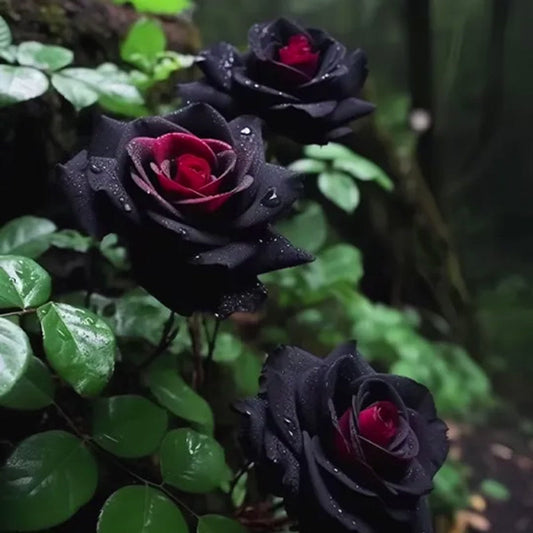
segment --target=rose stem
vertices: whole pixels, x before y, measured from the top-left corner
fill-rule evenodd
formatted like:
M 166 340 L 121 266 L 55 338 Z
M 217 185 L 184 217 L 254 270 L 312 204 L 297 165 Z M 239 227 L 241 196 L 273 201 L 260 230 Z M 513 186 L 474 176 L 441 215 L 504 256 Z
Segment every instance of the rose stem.
M 216 346 L 216 342 L 219 330 L 221 323 L 221 319 L 217 316 L 215 316 L 215 322 L 212 334 L 210 337 L 208 333 L 207 320 L 204 315 L 204 327 L 206 336 L 209 344 L 208 349 L 208 353 L 207 358 L 205 364 L 205 380 L 207 380 L 210 368 L 212 364 L 214 353 Z
M 201 315 L 198 313 L 193 313 L 187 320 L 189 333 L 191 341 L 192 353 L 193 351 L 194 365 L 195 369 L 193 373 L 193 386 L 196 390 L 202 385 L 204 376 L 203 375 L 203 370 L 201 348 Z

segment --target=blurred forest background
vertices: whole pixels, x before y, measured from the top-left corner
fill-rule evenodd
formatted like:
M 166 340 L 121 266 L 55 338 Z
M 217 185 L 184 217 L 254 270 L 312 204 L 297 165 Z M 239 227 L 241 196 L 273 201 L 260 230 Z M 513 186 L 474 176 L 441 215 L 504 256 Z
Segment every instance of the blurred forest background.
M 161 17 L 170 49 L 191 54 L 220 39 L 245 47 L 247 30 L 251 24 L 283 15 L 326 29 L 351 49 L 361 47 L 368 53 L 370 73 L 364 96 L 378 106 L 374 115 L 358 123 L 346 144 L 381 167 L 396 184 L 391 194 L 362 183 L 362 204 L 349 215 L 322 197 L 310 180 L 306 193 L 322 206 L 335 239 L 353 244 L 361 251 L 365 267 L 360 290 L 369 300 L 403 310 L 417 309 L 423 333 L 432 340 L 452 342 L 464 347 L 490 378 L 493 390 L 480 400 L 492 409 L 484 413 L 469 407 L 451 423 L 452 455 L 472 469 L 470 502 L 450 527 L 456 533 L 463 531 L 533 532 L 531 484 L 533 435 L 531 383 L 533 379 L 533 213 L 533 105 L 533 41 L 531 37 L 533 2 L 524 0 L 196 0 L 194 10 L 179 17 Z M 51 218 L 61 227 L 74 227 L 73 217 L 55 185 L 54 167 L 85 143 L 98 110 L 91 107 L 78 113 L 56 93 L 0 110 L 0 225 L 17 216 L 32 214 Z M 32 39 L 67 46 L 74 51 L 77 65 L 92 66 L 108 61 L 120 64 L 119 43 L 138 14 L 131 7 L 92 0 L 0 0 L 0 14 L 9 22 L 16 41 Z M 185 69 L 150 92 L 151 109 L 169 109 L 177 79 L 190 79 L 197 74 Z M 278 156 L 286 164 L 301 156 L 296 146 L 281 145 Z M 313 347 L 312 341 L 302 338 L 296 326 L 290 341 Z M 259 319 L 240 317 L 248 336 Z M 479 484 L 494 478 L 499 481 L 478 491 Z

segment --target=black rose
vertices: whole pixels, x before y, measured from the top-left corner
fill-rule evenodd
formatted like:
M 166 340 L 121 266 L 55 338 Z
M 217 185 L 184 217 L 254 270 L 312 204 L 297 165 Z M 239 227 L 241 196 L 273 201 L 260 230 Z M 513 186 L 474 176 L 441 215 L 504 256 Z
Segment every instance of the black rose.
M 257 466 L 258 478 L 267 491 L 284 497 L 289 514 L 298 519 L 301 533 L 323 531 L 339 533 L 348 531 L 362 533 L 429 533 L 432 527 L 425 496 L 432 488 L 432 478 L 444 461 L 448 450 L 445 424 L 437 418 L 431 394 L 425 387 L 405 377 L 377 373 L 367 364 L 356 350 L 355 343 L 347 343 L 338 347 L 326 359 L 320 359 L 296 347 L 283 346 L 269 356 L 263 370 L 260 393 L 256 398 L 248 399 L 235 406 L 243 416 L 242 444 L 248 457 Z
M 270 223 L 298 198 L 299 184 L 289 170 L 265 162 L 259 120 L 253 117 L 240 117 L 228 123 L 220 114 L 205 104 L 196 104 L 166 116 L 143 118 L 127 123 L 103 118 L 88 149 L 80 153 L 61 169 L 62 181 L 83 226 L 91 234 L 99 236 L 114 231 L 123 238 L 129 250 L 133 268 L 142 286 L 173 310 L 185 314 L 198 310 L 215 312 L 223 316 L 238 310 L 252 310 L 264 299 L 265 291 L 256 276 L 261 273 L 310 261 L 310 256 L 294 247 L 285 239 L 271 230 Z
M 257 115 L 264 119 L 270 128 L 301 143 L 324 143 L 350 132 L 347 124 L 354 119 L 367 114 L 373 110 L 373 105 L 357 98 L 367 75 L 366 54 L 360 49 L 348 54 L 345 47 L 322 30 L 302 27 L 285 19 L 279 19 L 273 22 L 253 25 L 249 32 L 249 50 L 242 56 L 231 44 L 219 43 L 202 53 L 199 65 L 205 76 L 202 81 L 179 85 L 179 91 L 184 100 L 194 102 L 202 101 L 211 104 L 228 117 L 244 113 Z

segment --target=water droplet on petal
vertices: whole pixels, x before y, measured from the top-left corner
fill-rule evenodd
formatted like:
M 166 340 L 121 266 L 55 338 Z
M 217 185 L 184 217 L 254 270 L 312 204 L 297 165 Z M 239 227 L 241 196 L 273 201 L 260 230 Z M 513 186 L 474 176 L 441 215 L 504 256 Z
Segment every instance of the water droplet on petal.
M 252 132 L 250 128 L 249 127 L 245 127 L 239 131 L 243 135 L 250 135 Z
M 97 174 L 102 172 L 102 168 L 97 165 L 93 163 L 89 165 L 90 171 Z
M 277 194 L 277 191 L 275 187 L 270 187 L 267 191 L 267 192 L 261 201 L 261 204 L 267 207 L 276 207 L 280 205 L 281 204 L 281 200 Z
M 132 210 L 132 208 L 130 204 L 126 203 L 125 202 L 124 207 L 125 211 L 127 212 L 131 212 Z

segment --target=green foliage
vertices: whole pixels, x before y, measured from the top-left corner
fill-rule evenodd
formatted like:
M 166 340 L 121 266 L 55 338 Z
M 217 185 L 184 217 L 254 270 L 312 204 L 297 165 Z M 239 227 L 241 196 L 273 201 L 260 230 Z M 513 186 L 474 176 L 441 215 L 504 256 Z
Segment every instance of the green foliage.
M 7 23 L 4 18 L 0 16 L 0 51 L 7 49 L 11 45 L 12 41 L 12 37 L 10 29 Z
M 189 429 L 182 428 L 171 431 L 164 438 L 160 451 L 161 472 L 164 482 L 186 492 L 197 493 L 210 492 L 219 486 L 227 478 L 227 469 L 224 456 L 224 451 L 218 442 L 211 437 Z
M 318 186 L 323 195 L 340 208 L 349 213 L 353 212 L 359 204 L 360 196 L 358 187 L 350 177 L 343 173 L 335 170 L 321 172 L 318 178 Z
M 39 71 L 32 68 L 7 65 L 0 65 L 0 108 L 9 105 L 14 104 L 35 98 L 43 94 L 47 91 L 49 84 L 47 77 Z
M 93 438 L 101 447 L 119 457 L 130 458 L 142 457 L 153 453 L 157 450 L 162 439 L 166 432 L 168 423 L 168 417 L 166 412 L 142 396 L 134 395 L 123 395 L 106 398 L 96 399 L 93 405 Z
M 161 358 L 153 363 L 147 373 L 146 380 L 148 386 L 150 390 L 159 403 L 175 415 L 185 420 L 192 422 L 207 431 L 212 433 L 214 425 L 213 415 L 209 404 L 186 383 L 180 375 L 176 366 L 173 362 L 173 358 Z
M 113 0 L 115 4 L 131 3 L 139 12 L 143 12 L 157 14 L 161 14 L 176 15 L 183 11 L 192 7 L 192 3 L 191 0 Z
M 81 440 L 63 431 L 48 431 L 33 435 L 25 440 L 16 448 L 0 471 L 0 529 L 7 531 L 29 531 L 42 530 L 64 522 L 93 496 L 97 483 L 97 469 L 95 461 Z
M 454 510 L 463 508 L 467 506 L 469 494 L 466 478 L 464 465 L 448 460 L 437 473 L 434 479 L 434 490 L 431 496 L 432 506 L 437 510 L 444 513 L 449 513 Z
M 51 235 L 55 232 L 56 228 L 55 224 L 46 219 L 32 216 L 24 216 L 13 220 L 4 225 L 0 230 L 0 254 L 3 255 L 7 254 L 24 256 L 31 258 L 35 258 L 39 256 L 49 248 Z
M 48 301 L 51 291 L 51 279 L 49 275 L 41 266 L 31 259 L 19 256 L 2 255 L 0 258 L 0 309 L 13 307 L 23 309 L 38 306 Z
M 55 371 L 81 395 L 92 396 L 99 394 L 107 383 L 113 372 L 115 356 L 115 339 L 113 333 L 103 320 L 86 309 L 82 309 L 59 303 L 48 303 L 37 310 L 43 334 L 43 345 L 48 360 Z
M 17 60 L 20 65 L 31 67 L 41 70 L 52 71 L 58 70 L 72 63 L 74 57 L 72 51 L 60 46 L 47 45 L 33 41 L 20 43 L 17 50 Z
M 160 23 L 156 20 L 144 18 L 140 18 L 133 24 L 121 45 L 120 53 L 123 60 L 132 64 L 143 70 L 149 70 L 155 62 L 158 55 L 166 49 L 166 37 Z
M 180 533 L 188 533 L 189 529 L 180 511 L 172 501 L 160 491 L 147 486 L 125 486 L 113 493 L 105 503 L 100 514 L 97 527 L 97 533 L 161 533 L 165 532 Z
M 32 354 L 32 350 L 28 338 L 22 329 L 12 322 L 4 318 L 0 318 L 0 367 L 2 371 L 0 375 L 0 398 L 9 393 L 24 374 L 31 358 Z
M 55 390 L 55 386 L 50 372 L 45 364 L 38 358 L 31 356 L 24 372 L 8 392 L 0 397 L 0 406 L 21 410 L 35 410 L 44 408 L 50 405 L 53 401 Z
M 494 500 L 501 501 L 506 501 L 510 499 L 511 495 L 509 490 L 506 486 L 499 482 L 493 479 L 486 479 L 481 482 L 480 487 L 480 491 L 488 497 Z
M 197 533 L 246 533 L 246 529 L 236 521 L 223 516 L 211 514 L 213 515 L 207 515 L 201 516 L 198 522 Z

